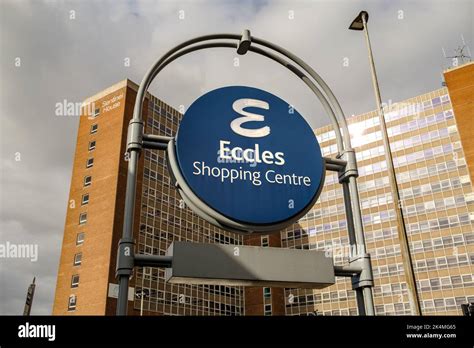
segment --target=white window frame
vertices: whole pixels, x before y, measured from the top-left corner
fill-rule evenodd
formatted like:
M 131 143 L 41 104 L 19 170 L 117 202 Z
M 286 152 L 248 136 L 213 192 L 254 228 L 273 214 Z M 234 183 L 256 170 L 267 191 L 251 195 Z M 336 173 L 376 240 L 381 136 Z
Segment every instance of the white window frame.
M 86 187 L 90 186 L 92 182 L 92 176 L 89 175 L 84 177 L 83 186 Z M 88 178 L 90 178 L 89 182 L 86 182 L 87 177 Z
M 93 140 L 89 142 L 88 146 L 88 150 L 91 151 L 95 150 L 96 146 L 96 140 Z
M 85 193 L 87 194 L 83 194 L 81 200 L 81 205 L 86 205 L 88 204 L 90 200 L 90 196 L 89 193 Z
M 82 225 L 87 223 L 87 212 L 82 212 L 84 213 L 80 213 L 79 220 L 79 224 Z
M 78 288 L 79 286 L 80 276 L 79 274 L 75 274 L 71 276 L 71 288 Z M 77 282 L 74 282 L 74 278 L 77 277 Z
M 86 168 L 90 168 L 93 167 L 94 163 L 94 158 L 92 157 L 90 158 L 88 158 L 86 162 Z
M 271 316 L 272 314 L 272 304 L 265 304 L 264 307 L 264 316 Z M 267 307 L 271 308 L 268 311 Z
M 77 296 L 75 295 L 70 295 L 68 299 L 68 311 L 75 311 L 77 307 Z
M 79 232 L 78 234 L 77 232 L 76 239 L 76 245 L 78 246 L 83 244 L 85 239 L 85 232 Z M 79 236 L 81 236 L 82 234 L 82 239 L 79 238 Z
M 266 298 L 270 298 L 271 296 L 271 288 L 269 287 L 264 287 L 263 290 L 263 297 Z M 269 290 L 268 295 L 269 296 L 266 296 L 266 292 L 264 291 L 267 289 Z
M 99 128 L 97 123 L 93 124 L 92 123 L 90 130 L 90 134 L 94 134 L 98 132 L 98 128 Z
M 82 263 L 82 252 L 78 253 L 77 252 L 74 256 L 74 260 L 73 265 L 76 266 L 80 266 Z

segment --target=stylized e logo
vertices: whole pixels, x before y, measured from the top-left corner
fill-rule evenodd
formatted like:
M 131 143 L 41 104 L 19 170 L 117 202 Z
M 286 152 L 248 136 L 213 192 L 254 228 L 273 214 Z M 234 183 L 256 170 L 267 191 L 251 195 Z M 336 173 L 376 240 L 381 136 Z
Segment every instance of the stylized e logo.
M 264 121 L 264 116 L 242 110 L 247 107 L 254 107 L 261 108 L 267 110 L 269 109 L 269 104 L 263 101 L 254 99 L 246 99 L 239 99 L 234 102 L 232 106 L 234 111 L 245 116 L 237 118 L 232 121 L 230 125 L 232 130 L 236 133 L 242 136 L 247 137 L 253 138 L 264 137 L 270 134 L 270 127 L 266 126 L 258 129 L 250 129 L 242 128 L 241 125 L 247 122 L 260 122 Z

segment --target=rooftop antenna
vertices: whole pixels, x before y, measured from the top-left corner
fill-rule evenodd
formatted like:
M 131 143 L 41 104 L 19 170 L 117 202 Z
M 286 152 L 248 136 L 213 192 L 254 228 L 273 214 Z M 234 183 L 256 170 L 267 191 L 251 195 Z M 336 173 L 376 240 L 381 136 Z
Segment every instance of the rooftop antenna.
M 31 307 L 32 307 L 35 289 L 35 277 L 34 277 L 32 282 L 29 287 L 27 291 L 27 295 L 24 308 L 24 312 L 23 315 L 25 316 L 29 316 L 31 312 Z
M 442 47 L 443 54 L 446 59 L 451 59 L 451 65 L 452 67 L 456 67 L 460 65 L 462 65 L 466 62 L 470 62 L 471 60 L 471 53 L 469 48 L 465 42 L 463 35 L 461 34 L 462 45 L 457 47 L 454 51 L 455 54 L 452 56 L 447 56 L 445 51 Z

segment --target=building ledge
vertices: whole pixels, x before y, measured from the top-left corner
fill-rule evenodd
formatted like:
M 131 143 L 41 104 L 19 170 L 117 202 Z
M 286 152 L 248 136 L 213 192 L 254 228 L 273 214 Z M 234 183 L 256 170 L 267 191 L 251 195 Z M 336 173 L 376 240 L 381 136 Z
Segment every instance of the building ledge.
M 474 61 L 471 61 L 455 67 L 451 67 L 443 71 L 443 73 L 445 73 L 453 71 L 459 69 L 461 69 L 474 64 Z

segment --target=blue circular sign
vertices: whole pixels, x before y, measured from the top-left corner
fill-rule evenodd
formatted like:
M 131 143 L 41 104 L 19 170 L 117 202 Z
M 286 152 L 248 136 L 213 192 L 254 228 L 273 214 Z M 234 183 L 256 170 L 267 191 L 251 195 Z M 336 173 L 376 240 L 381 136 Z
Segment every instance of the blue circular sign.
M 182 177 L 194 195 L 201 202 L 193 202 L 194 206 L 203 205 L 233 221 L 248 226 L 263 226 L 289 224 L 309 210 L 315 202 L 322 188 L 325 172 L 325 167 L 320 148 L 313 130 L 300 114 L 290 105 L 275 95 L 256 88 L 240 86 L 231 86 L 210 91 L 196 100 L 185 113 L 179 127 L 176 142 L 176 159 Z

